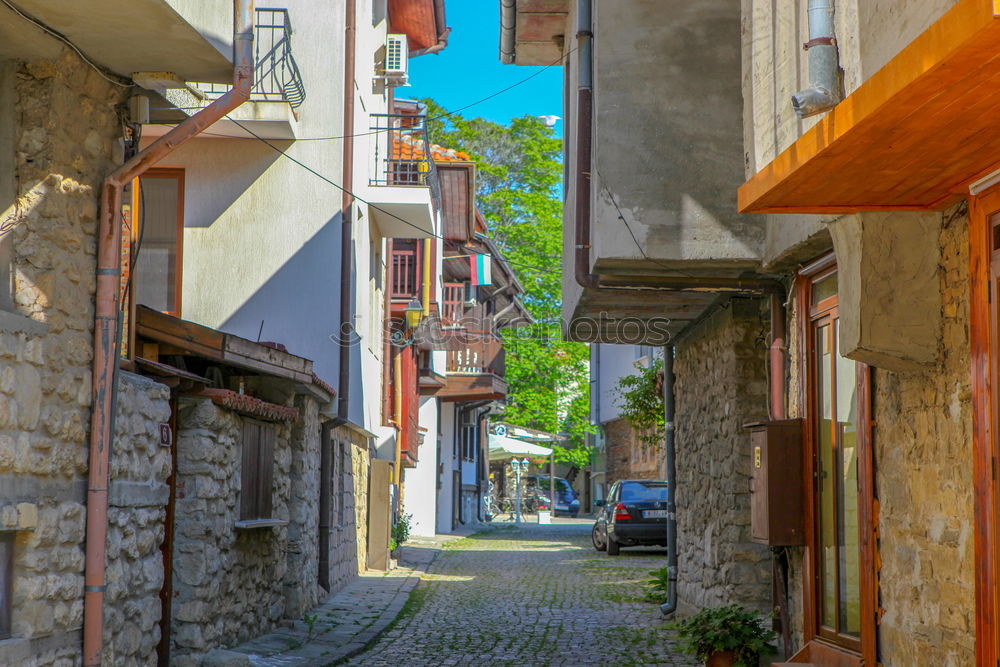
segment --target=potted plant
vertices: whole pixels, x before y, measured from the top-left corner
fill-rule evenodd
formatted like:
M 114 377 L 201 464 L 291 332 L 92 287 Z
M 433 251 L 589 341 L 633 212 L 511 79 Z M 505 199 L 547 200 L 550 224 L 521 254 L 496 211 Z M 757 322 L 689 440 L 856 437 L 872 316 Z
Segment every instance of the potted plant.
M 691 617 L 670 626 L 678 633 L 679 643 L 678 647 L 682 652 L 697 656 L 708 667 L 757 667 L 760 653 L 770 653 L 777 649 L 769 643 L 775 639 L 775 633 L 765 628 L 762 619 L 757 615 L 735 604 L 705 609 Z

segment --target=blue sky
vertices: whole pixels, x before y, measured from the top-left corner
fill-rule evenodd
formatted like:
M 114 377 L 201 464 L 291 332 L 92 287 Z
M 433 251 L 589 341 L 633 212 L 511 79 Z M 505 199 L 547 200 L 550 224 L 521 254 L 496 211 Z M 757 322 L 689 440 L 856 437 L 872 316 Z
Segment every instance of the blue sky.
M 430 97 L 449 110 L 456 109 L 496 92 L 529 76 L 543 68 L 500 64 L 499 55 L 499 2 L 495 0 L 446 0 L 446 22 L 452 29 L 447 47 L 439 54 L 421 56 L 410 61 L 410 87 L 397 89 L 397 97 L 416 98 Z M 551 67 L 526 83 L 462 112 L 467 117 L 481 116 L 497 122 L 506 123 L 512 118 L 527 115 L 562 115 L 562 67 Z M 554 128 L 561 136 L 562 126 L 561 120 Z

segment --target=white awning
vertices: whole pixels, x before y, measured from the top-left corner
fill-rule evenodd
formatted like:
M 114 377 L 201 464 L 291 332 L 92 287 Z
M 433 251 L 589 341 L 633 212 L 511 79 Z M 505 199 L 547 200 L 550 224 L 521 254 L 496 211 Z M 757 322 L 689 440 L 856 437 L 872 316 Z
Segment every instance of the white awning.
M 548 457 L 552 453 L 552 449 L 520 440 L 490 433 L 489 438 L 489 460 L 503 460 L 519 456 L 540 457 Z

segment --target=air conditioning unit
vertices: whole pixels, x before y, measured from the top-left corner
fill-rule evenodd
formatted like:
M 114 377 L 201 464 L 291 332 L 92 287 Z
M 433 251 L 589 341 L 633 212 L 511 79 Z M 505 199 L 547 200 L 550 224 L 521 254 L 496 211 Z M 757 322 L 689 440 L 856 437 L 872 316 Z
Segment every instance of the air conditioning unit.
M 387 81 L 395 85 L 407 85 L 408 77 L 408 40 L 406 34 L 389 34 L 387 36 L 384 77 Z

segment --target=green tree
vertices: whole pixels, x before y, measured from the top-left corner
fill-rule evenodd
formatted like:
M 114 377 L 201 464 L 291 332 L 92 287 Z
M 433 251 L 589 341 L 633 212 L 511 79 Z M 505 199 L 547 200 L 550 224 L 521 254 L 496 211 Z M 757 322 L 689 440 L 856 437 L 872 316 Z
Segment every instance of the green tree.
M 567 444 L 556 448 L 556 460 L 581 468 L 591 460 L 585 436 L 593 430 L 589 422 L 589 352 L 586 345 L 563 340 L 561 318 L 562 259 L 561 140 L 534 115 L 514 119 L 507 126 L 481 118 L 470 118 L 449 114 L 432 100 L 426 100 L 429 134 L 434 143 L 468 153 L 477 166 L 477 203 L 492 236 L 514 269 L 526 290 L 522 300 L 537 322 L 532 326 L 504 331 L 509 392 L 503 418 L 510 423 L 568 435 Z

